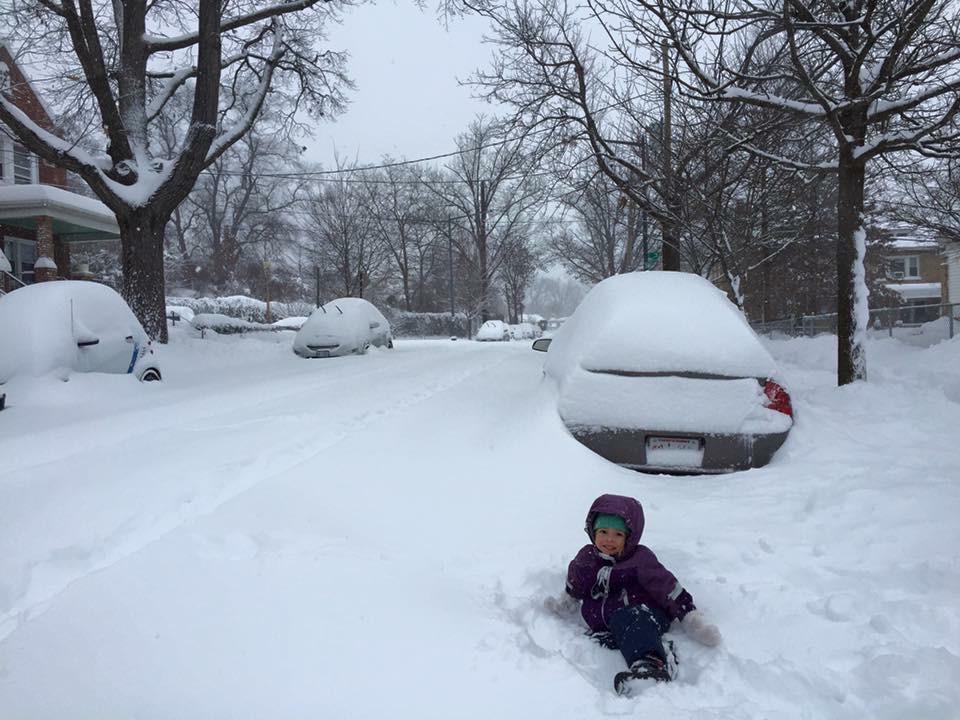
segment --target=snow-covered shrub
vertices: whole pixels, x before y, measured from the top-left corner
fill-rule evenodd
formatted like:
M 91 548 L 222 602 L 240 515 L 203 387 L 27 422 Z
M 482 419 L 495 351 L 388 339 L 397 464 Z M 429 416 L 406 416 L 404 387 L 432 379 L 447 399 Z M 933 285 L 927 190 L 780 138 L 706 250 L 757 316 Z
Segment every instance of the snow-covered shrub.
M 236 334 L 254 332 L 274 332 L 284 330 L 289 330 L 289 328 L 262 323 L 249 321 L 221 314 L 211 313 L 197 313 L 190 323 L 199 330 L 213 330 L 218 333 L 225 334 Z
M 447 336 L 454 335 L 464 337 L 469 336 L 468 325 L 468 319 L 465 313 L 456 313 L 452 319 L 450 313 L 422 313 L 410 312 L 383 306 L 382 311 L 390 323 L 393 337 L 416 337 Z
M 208 297 L 193 298 L 187 297 L 166 297 L 167 306 L 180 306 L 189 308 L 196 314 L 208 314 L 221 315 L 254 323 L 268 323 L 266 311 L 267 305 L 265 301 L 241 295 L 214 298 Z M 270 302 L 270 322 L 289 317 L 309 316 L 314 308 L 311 303 L 297 302 L 290 303 Z

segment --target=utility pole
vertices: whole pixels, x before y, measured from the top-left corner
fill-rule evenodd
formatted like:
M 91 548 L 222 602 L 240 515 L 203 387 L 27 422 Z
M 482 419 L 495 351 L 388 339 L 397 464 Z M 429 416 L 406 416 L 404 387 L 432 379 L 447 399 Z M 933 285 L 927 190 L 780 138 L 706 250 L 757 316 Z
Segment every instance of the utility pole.
M 452 325 L 455 313 L 454 298 L 453 258 L 452 245 L 453 219 L 449 217 L 447 221 L 448 229 L 448 270 L 449 300 L 451 320 Z
M 321 305 L 320 298 L 320 268 L 318 264 L 315 267 L 315 276 L 316 306 L 318 309 Z

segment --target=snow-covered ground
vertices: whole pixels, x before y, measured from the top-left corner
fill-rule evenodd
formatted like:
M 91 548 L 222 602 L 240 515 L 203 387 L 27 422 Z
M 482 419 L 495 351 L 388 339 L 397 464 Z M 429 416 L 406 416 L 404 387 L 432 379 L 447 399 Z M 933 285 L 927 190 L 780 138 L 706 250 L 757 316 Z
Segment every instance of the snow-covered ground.
M 178 329 L 163 355 L 165 383 L 139 384 L 122 375 L 12 381 L 0 420 L 0 717 L 5 719 L 334 718 L 585 718 L 624 714 L 653 718 L 957 718 L 960 702 L 960 338 L 924 349 L 887 338 L 868 344 L 870 382 L 835 388 L 833 339 L 768 340 L 792 391 L 798 420 L 786 445 L 767 468 L 720 477 L 646 476 L 610 466 L 566 435 L 541 376 L 543 357 L 526 344 L 398 340 L 395 349 L 331 360 L 301 360 L 290 351 L 291 332 L 193 339 Z M 626 700 L 611 693 L 619 655 L 588 643 L 575 621 L 551 614 L 543 604 L 562 590 L 567 561 L 585 541 L 582 519 L 593 498 L 603 492 L 630 494 L 642 500 L 648 517 L 644 540 L 679 577 L 725 636 L 719 649 L 701 648 L 675 632 L 681 663 L 678 680 Z

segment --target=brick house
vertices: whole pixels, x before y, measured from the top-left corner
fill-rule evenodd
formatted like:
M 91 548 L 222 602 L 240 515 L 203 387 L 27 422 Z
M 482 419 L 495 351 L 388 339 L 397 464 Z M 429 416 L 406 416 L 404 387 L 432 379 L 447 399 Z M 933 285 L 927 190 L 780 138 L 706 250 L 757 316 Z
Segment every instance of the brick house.
M 0 293 L 11 291 L 24 284 L 78 276 L 89 277 L 83 270 L 71 271 L 70 248 L 73 243 L 119 239 L 119 230 L 114 214 L 102 203 L 70 191 L 66 171 L 40 160 L 13 139 L 12 134 L 0 123 L 0 247 L 8 262 L 0 262 L 0 267 L 11 266 L 9 271 L 0 273 Z M 6 45 L 0 43 L 0 91 L 41 127 L 51 132 L 57 131 L 42 101 L 16 63 Z
M 937 319 L 940 315 L 938 307 L 922 307 L 938 305 L 945 301 L 943 292 L 946 287 L 946 262 L 937 239 L 922 236 L 909 227 L 891 228 L 891 236 L 884 253 L 887 264 L 887 289 L 898 294 L 904 306 L 914 309 L 902 317 L 905 323 L 922 323 Z

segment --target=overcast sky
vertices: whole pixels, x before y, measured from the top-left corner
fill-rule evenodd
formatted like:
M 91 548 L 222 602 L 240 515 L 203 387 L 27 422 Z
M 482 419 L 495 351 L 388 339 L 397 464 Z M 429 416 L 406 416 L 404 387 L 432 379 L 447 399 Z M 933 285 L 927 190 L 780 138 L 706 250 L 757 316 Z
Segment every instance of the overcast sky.
M 492 113 L 492 107 L 471 97 L 471 89 L 457 84 L 479 66 L 486 66 L 492 49 L 480 43 L 487 23 L 477 18 L 457 18 L 445 29 L 437 19 L 433 5 L 421 12 L 410 0 L 386 1 L 354 8 L 345 19 L 343 25 L 330 28 L 330 47 L 350 51 L 348 73 L 357 84 L 347 111 L 334 122 L 320 123 L 308 144 L 308 159 L 332 166 L 337 152 L 344 159 L 374 165 L 385 155 L 410 158 L 436 155 L 454 150 L 454 139 L 478 112 Z

